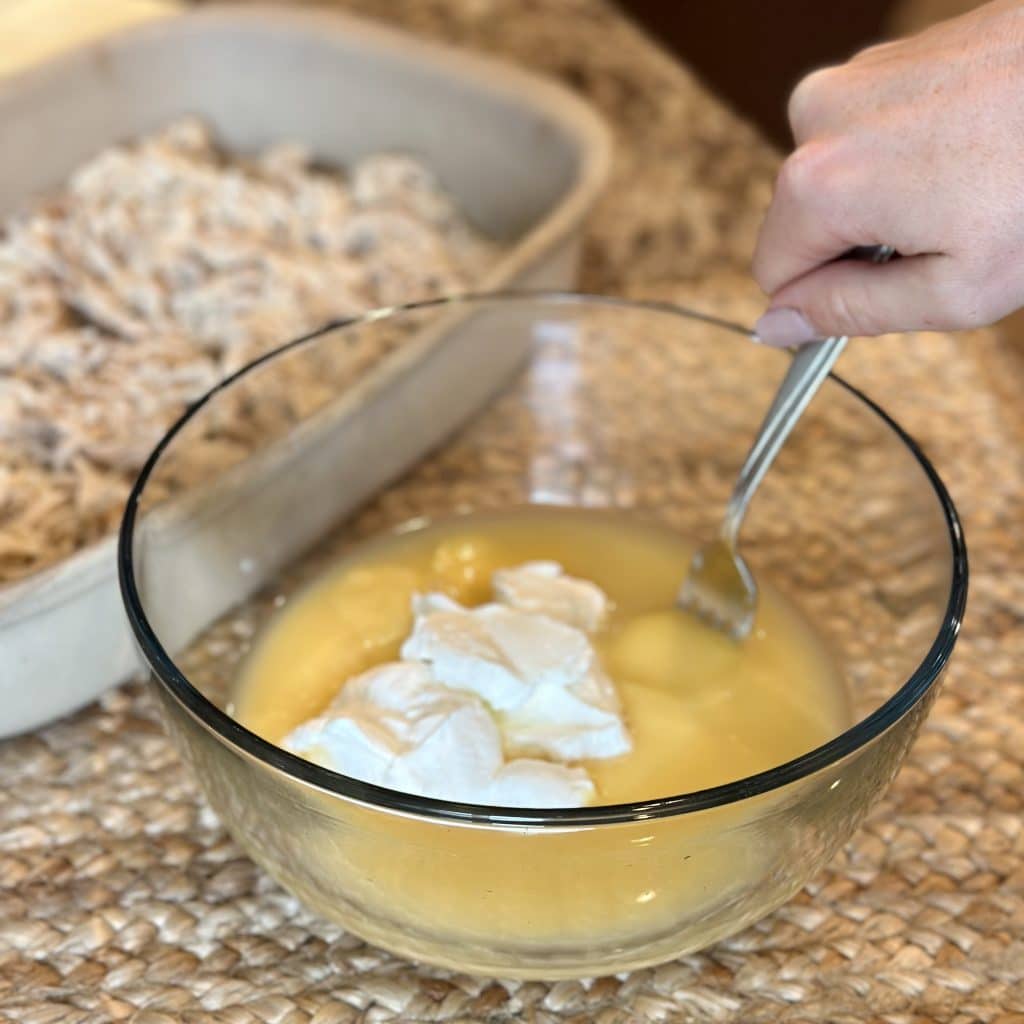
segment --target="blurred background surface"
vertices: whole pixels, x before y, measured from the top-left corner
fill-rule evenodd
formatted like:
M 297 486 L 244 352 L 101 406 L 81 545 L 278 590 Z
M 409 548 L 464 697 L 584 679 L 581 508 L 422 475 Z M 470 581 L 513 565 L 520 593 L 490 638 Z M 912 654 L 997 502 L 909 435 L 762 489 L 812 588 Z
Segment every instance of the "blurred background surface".
M 783 149 L 791 143 L 786 117 L 786 100 L 794 84 L 807 72 L 821 66 L 842 62 L 861 48 L 884 39 L 915 32 L 933 22 L 959 14 L 979 5 L 979 0 L 776 0 L 766 3 L 756 0 L 682 0 L 618 0 L 619 6 L 674 52 L 732 107 L 756 124 L 764 136 Z

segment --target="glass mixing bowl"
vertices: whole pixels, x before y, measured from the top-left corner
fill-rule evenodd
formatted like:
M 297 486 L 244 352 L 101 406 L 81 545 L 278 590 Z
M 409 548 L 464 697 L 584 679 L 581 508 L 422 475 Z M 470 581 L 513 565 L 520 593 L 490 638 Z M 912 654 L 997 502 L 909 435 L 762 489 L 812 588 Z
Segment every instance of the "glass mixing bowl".
M 837 378 L 826 382 L 758 493 L 743 533 L 743 549 L 754 573 L 787 593 L 824 634 L 845 674 L 853 710 L 852 727 L 821 747 L 765 772 L 710 789 L 635 804 L 546 811 L 455 804 L 381 789 L 306 762 L 248 731 L 231 717 L 231 688 L 240 660 L 265 621 L 317 569 L 360 540 L 408 522 L 525 503 L 616 507 L 701 540 L 712 536 L 740 462 L 786 364 L 786 354 L 752 344 L 740 327 L 677 308 L 563 294 L 464 297 L 386 311 L 317 332 L 250 364 L 198 401 L 169 432 L 145 465 L 129 501 L 120 538 L 120 580 L 131 625 L 157 684 L 171 733 L 225 825 L 260 865 L 308 906 L 368 940 L 412 958 L 477 973 L 549 978 L 614 972 L 669 959 L 741 929 L 793 896 L 849 836 L 895 775 L 934 697 L 957 634 L 966 599 L 966 552 L 956 512 L 942 483 L 920 450 L 882 410 Z

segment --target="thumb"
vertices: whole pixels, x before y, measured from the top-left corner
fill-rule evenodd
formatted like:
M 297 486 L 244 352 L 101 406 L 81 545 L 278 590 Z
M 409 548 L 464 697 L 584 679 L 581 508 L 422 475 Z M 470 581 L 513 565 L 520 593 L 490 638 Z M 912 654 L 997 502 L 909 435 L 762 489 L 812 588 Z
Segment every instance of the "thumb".
M 769 309 L 758 321 L 754 329 L 761 342 L 776 347 L 786 347 L 836 335 L 863 336 L 899 331 L 957 326 L 955 316 L 946 317 L 942 310 L 949 305 L 949 289 L 939 280 L 947 258 L 938 254 L 902 258 L 883 265 L 844 259 L 818 268 L 784 286 L 772 295 Z

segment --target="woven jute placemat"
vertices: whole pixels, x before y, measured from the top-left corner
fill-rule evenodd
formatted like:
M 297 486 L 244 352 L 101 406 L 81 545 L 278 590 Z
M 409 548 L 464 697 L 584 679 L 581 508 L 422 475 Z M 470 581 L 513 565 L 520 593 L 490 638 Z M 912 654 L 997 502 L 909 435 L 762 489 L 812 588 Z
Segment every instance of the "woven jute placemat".
M 314 1024 L 402 1021 L 737 1021 L 1023 1024 L 1024 1016 L 1024 583 L 1019 554 L 1024 547 L 1024 356 L 992 331 L 960 337 L 926 336 L 856 344 L 844 358 L 844 371 L 915 433 L 945 476 L 964 516 L 972 557 L 972 592 L 967 627 L 934 712 L 887 797 L 829 868 L 788 905 L 748 931 L 697 955 L 626 976 L 552 984 L 473 978 L 413 965 L 371 947 L 310 915 L 255 867 L 223 831 L 163 733 L 148 686 L 129 684 L 66 721 L 0 745 L 0 1020 L 40 1024 L 107 1021 Z M 513 5 L 476 0 L 388 4 L 388 17 L 419 31 L 459 41 L 552 71 L 591 97 L 617 128 L 619 149 L 614 185 L 593 222 L 584 283 L 595 289 L 682 300 L 749 321 L 760 301 L 743 268 L 778 159 L 680 69 L 611 10 L 589 0 L 547 0 Z M 366 0 L 344 6 L 369 12 L 378 6 Z

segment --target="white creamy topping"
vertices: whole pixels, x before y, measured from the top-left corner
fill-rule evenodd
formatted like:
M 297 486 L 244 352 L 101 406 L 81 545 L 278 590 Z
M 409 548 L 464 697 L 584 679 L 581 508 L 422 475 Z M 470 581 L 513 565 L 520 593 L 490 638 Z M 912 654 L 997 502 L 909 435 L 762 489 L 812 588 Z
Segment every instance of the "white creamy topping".
M 534 561 L 515 568 L 497 570 L 493 575 L 493 586 L 496 597 L 501 603 L 523 611 L 547 616 L 591 633 L 600 627 L 609 609 L 609 600 L 602 590 L 592 582 L 567 576 L 558 563 L 547 561 Z
M 450 689 L 438 683 L 425 666 L 410 661 L 381 665 L 348 682 L 324 714 L 296 728 L 285 741 L 289 749 L 341 773 L 404 792 L 450 800 L 512 806 L 581 806 L 593 797 L 594 788 L 585 770 L 527 758 L 504 762 L 500 732 L 482 701 L 470 693 Z
M 626 753 L 631 749 L 631 740 L 621 716 L 618 699 L 611 682 L 595 663 L 586 675 L 570 686 L 537 686 L 520 706 L 498 716 L 507 749 L 515 753 L 544 756 L 566 761 L 570 760 L 611 757 Z
M 414 626 L 401 651 L 402 661 L 381 666 L 347 682 L 324 714 L 294 730 L 284 742 L 288 748 L 345 774 L 406 792 L 470 802 L 529 807 L 579 807 L 594 797 L 594 787 L 586 771 L 564 764 L 578 759 L 613 757 L 632 749 L 614 686 L 603 672 L 585 629 L 595 630 L 607 612 L 608 600 L 596 585 L 565 576 L 556 563 L 538 562 L 494 573 L 493 585 L 500 602 L 467 609 L 442 594 L 419 595 L 413 599 Z
M 519 707 L 539 685 L 565 686 L 584 676 L 595 659 L 587 636 L 579 630 L 545 616 L 526 613 L 494 603 L 468 609 L 436 594 L 414 600 L 415 623 L 412 633 L 402 648 L 402 659 L 422 661 L 432 665 L 435 676 L 448 685 L 476 693 L 498 711 Z

